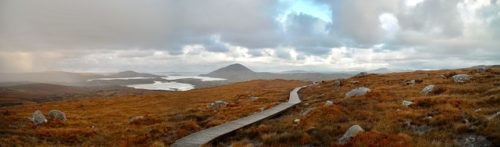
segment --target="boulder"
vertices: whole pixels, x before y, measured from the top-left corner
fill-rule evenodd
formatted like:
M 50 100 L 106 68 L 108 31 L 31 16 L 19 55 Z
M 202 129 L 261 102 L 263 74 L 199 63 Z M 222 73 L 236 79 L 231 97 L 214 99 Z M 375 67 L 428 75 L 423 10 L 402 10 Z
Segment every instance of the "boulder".
M 59 110 L 51 110 L 50 112 L 49 110 L 48 116 L 49 120 L 53 120 L 66 121 L 66 118 L 65 113 Z
M 215 101 L 209 104 L 208 107 L 208 108 L 215 109 L 221 108 L 226 106 L 228 103 L 222 100 L 219 100 Z
M 433 90 L 435 86 L 433 85 L 429 85 L 425 87 L 421 90 L 420 94 L 421 92 L 421 95 L 425 95 L 423 96 L 430 94 Z
M 358 125 L 354 125 L 350 127 L 338 141 L 339 144 L 343 145 L 350 141 L 350 139 L 354 137 L 361 132 L 365 132 L 363 131 L 365 130 Z
M 414 102 L 406 100 L 403 100 L 402 104 L 407 107 L 408 107 L 413 104 L 414 104 Z
M 36 125 L 40 124 L 47 123 L 47 120 L 43 114 L 40 110 L 36 110 L 32 115 L 32 119 L 31 117 L 32 122 Z
M 464 83 L 470 80 L 470 76 L 466 74 L 459 74 L 452 76 L 452 77 L 454 81 L 454 82 L 459 83 Z
M 333 105 L 333 102 L 329 100 L 327 100 L 324 105 L 326 106 L 330 106 Z
M 370 89 L 365 87 L 360 87 L 353 89 L 345 94 L 345 95 L 347 98 L 355 96 L 360 96 L 364 95 L 368 92 L 370 92 Z

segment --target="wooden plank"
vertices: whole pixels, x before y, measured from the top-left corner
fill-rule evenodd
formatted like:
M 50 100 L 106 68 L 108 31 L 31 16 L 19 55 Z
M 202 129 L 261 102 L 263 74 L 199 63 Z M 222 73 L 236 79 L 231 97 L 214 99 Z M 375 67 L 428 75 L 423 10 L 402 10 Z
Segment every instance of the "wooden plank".
M 301 102 L 301 101 L 298 95 L 298 91 L 306 86 L 301 86 L 303 87 L 298 87 L 292 90 L 290 94 L 288 102 L 285 102 L 271 108 L 258 113 L 232 121 L 200 131 L 189 135 L 177 140 L 174 144 L 170 145 L 173 147 L 194 147 L 201 146 L 220 136 L 224 135 L 246 126 L 264 119 L 284 111 L 293 106 Z

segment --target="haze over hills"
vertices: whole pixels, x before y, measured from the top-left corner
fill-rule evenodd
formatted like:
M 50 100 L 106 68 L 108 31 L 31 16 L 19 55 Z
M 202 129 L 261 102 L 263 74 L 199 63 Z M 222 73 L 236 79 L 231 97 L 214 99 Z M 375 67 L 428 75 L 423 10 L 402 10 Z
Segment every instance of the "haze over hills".
M 352 74 L 344 73 L 317 73 L 304 71 L 294 72 L 275 73 L 265 72 L 257 72 L 253 71 L 241 64 L 236 63 L 216 70 L 207 74 L 203 74 L 200 76 L 205 76 L 228 79 L 230 81 L 243 81 L 259 79 L 279 79 L 294 80 L 317 81 L 330 79 L 343 78 L 347 77 L 352 76 Z

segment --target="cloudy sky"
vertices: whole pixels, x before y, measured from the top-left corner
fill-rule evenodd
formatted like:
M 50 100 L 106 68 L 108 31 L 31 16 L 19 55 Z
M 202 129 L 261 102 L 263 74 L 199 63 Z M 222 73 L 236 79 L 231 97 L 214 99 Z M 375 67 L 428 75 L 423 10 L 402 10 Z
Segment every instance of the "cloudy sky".
M 330 71 L 370 70 L 381 68 L 400 69 L 431 69 L 464 67 L 482 64 L 500 64 L 500 0 L 292 0 L 111 0 L 78 0 L 74 1 L 60 0 L 0 0 L 0 72 L 18 72 L 55 70 L 105 72 L 124 70 L 132 70 L 152 72 L 167 71 L 195 71 L 204 72 L 233 63 L 242 63 L 258 71 L 272 71 L 295 70 Z

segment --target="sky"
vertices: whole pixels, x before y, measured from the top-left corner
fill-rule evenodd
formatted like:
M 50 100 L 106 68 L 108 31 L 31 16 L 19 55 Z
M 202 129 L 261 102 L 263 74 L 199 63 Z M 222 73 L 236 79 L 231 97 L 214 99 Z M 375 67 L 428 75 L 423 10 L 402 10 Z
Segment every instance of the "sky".
M 402 70 L 457 68 L 479 65 L 500 64 L 500 0 L 303 0 L 124 0 L 77 0 L 73 1 L 61 0 L 0 0 L 0 72 L 72 71 L 77 72 L 110 72 L 128 70 L 151 72 L 173 71 L 194 72 L 207 72 L 232 63 L 241 63 L 257 71 L 275 71 L 301 70 L 325 72 L 366 71 L 384 68 Z

